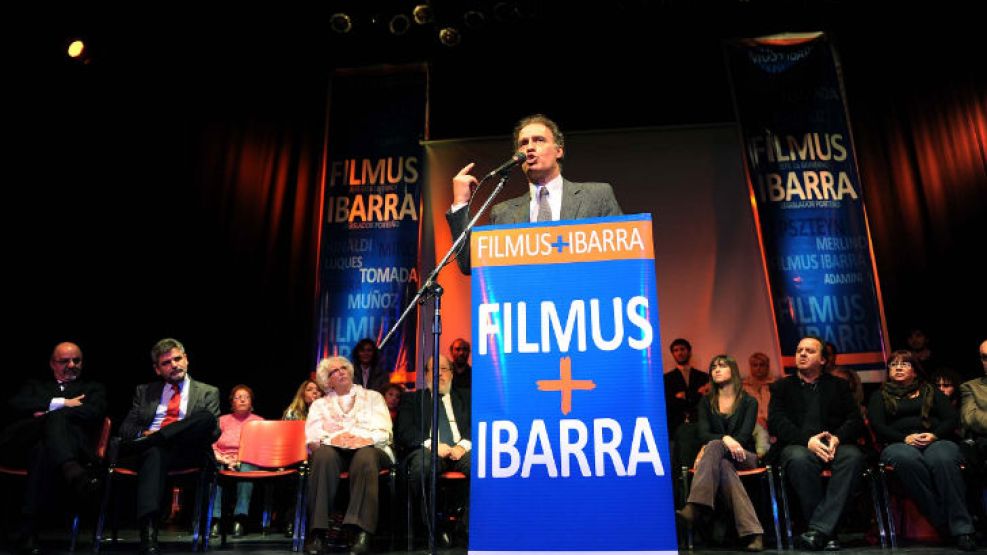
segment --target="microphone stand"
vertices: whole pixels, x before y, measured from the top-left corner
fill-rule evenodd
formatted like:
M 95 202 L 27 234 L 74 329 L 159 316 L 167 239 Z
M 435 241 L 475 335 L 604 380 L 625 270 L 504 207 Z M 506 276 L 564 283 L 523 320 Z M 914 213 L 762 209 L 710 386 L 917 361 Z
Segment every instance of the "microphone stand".
M 470 235 L 472 229 L 487 210 L 504 186 L 508 178 L 508 171 L 504 171 L 499 174 L 500 180 L 492 192 L 428 277 L 384 338 L 377 347 L 382 348 L 397 331 L 417 304 L 424 304 L 430 296 L 434 302 L 434 308 L 432 329 L 433 341 L 433 371 L 431 387 L 432 409 L 430 440 L 430 487 L 428 552 L 432 555 L 436 554 L 435 536 L 437 517 L 438 437 L 439 383 L 439 361 L 441 329 L 441 297 L 444 291 L 436 281 L 439 273 Z

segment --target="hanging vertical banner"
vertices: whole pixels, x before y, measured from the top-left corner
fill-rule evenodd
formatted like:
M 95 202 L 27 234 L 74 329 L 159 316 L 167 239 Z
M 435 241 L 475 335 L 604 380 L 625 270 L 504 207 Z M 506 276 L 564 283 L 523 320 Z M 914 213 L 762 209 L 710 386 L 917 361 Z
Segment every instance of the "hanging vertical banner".
M 358 340 L 369 337 L 379 342 L 401 314 L 408 300 L 418 289 L 421 187 L 424 182 L 422 137 L 426 128 L 426 79 L 423 67 L 415 67 L 365 73 L 349 72 L 335 74 L 331 84 L 323 190 L 318 285 L 317 357 L 335 354 L 348 357 Z M 411 317 L 381 351 L 379 364 L 392 374 L 391 381 L 403 382 L 415 355 L 416 318 Z
M 676 553 L 677 545 L 664 401 L 651 215 L 633 215 L 562 222 L 478 227 L 471 236 L 473 345 L 470 553 L 539 553 L 562 552 L 597 553 Z
M 823 33 L 734 40 L 725 46 L 742 140 L 746 170 L 773 307 L 777 331 L 785 368 L 794 368 L 794 351 L 800 337 L 813 334 L 836 345 L 839 365 L 856 369 L 865 381 L 882 381 L 886 343 L 886 330 L 858 170 L 835 55 Z

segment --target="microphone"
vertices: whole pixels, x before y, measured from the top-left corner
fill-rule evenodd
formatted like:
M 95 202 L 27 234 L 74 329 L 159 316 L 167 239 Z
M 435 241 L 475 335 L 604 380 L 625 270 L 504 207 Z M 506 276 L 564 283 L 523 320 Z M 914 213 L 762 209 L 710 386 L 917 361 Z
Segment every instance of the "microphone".
M 512 157 L 512 158 L 502 164 L 484 176 L 483 180 L 507 173 L 515 167 L 526 161 L 527 155 L 522 152 L 517 152 Z

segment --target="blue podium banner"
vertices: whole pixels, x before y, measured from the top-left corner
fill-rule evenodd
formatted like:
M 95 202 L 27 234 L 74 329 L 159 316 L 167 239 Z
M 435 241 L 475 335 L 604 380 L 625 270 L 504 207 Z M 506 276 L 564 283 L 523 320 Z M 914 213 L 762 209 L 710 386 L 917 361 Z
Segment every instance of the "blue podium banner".
M 677 553 L 672 480 L 665 415 L 654 258 L 650 214 L 562 222 L 480 227 L 472 234 L 473 412 L 471 475 L 470 553 L 612 552 Z

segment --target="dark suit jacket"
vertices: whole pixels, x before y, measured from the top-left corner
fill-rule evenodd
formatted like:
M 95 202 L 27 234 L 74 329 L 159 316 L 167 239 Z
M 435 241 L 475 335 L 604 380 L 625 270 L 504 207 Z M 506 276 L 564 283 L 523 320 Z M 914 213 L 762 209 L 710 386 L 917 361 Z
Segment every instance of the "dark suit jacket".
M 664 374 L 663 379 L 668 431 L 671 436 L 675 431 L 686 419 L 687 414 L 690 422 L 694 423 L 698 422 L 698 405 L 702 396 L 699 389 L 709 383 L 709 374 L 694 368 L 690 368 L 688 388 L 678 368 L 674 368 Z M 679 398 L 678 394 L 685 392 L 684 398 Z
M 0 459 L 17 466 L 24 464 L 26 455 L 45 435 L 45 420 L 49 415 L 34 417 L 35 412 L 47 412 L 52 399 L 57 397 L 72 398 L 85 394 L 83 405 L 76 407 L 64 407 L 48 414 L 56 414 L 67 421 L 67 437 L 54 438 L 58 443 L 55 458 L 88 458 L 94 455 L 94 440 L 105 416 L 107 405 L 106 390 L 102 384 L 85 380 L 81 378 L 67 384 L 65 391 L 61 391 L 56 380 L 52 378 L 45 380 L 28 380 L 7 403 L 12 421 L 9 426 L 4 421 L 4 428 L 0 432 L 0 449 L 13 451 L 0 453 Z
M 152 424 L 165 384 L 163 380 L 137 386 L 131 408 L 120 427 L 119 434 L 124 438 L 135 438 Z M 189 387 L 190 389 L 186 417 L 198 411 L 207 411 L 213 414 L 217 420 L 213 440 L 218 439 L 221 434 L 218 424 L 219 410 L 219 393 L 217 387 L 190 379 Z
M 390 375 L 383 367 L 379 366 L 373 367 L 369 373 L 369 378 L 368 383 L 363 383 L 363 371 L 359 363 L 354 363 L 354 382 L 368 390 L 378 391 L 390 382 Z
M 45 380 L 28 380 L 9 401 L 9 406 L 15 418 L 32 418 L 35 412 L 44 412 L 48 410 L 51 399 L 59 397 L 70 398 L 85 395 L 80 407 L 64 407 L 60 409 L 71 421 L 94 426 L 101 424 L 107 408 L 106 390 L 102 384 L 85 380 L 81 378 L 66 384 L 65 392 L 61 391 L 56 380 L 52 378 Z
M 589 182 L 582 183 L 572 182 L 563 178 L 562 199 L 560 220 L 569 220 L 622 215 L 622 210 L 617 202 L 610 184 Z M 494 205 L 490 213 L 490 223 L 494 225 L 524 223 L 530 222 L 530 192 Z M 450 227 L 453 240 L 461 234 L 469 222 L 469 216 L 464 208 L 454 212 L 447 212 L 446 217 Z M 468 276 L 471 272 L 470 247 L 468 239 L 457 256 L 457 261 L 462 272 Z
M 396 443 L 402 454 L 421 446 L 429 435 L 431 424 L 432 398 L 430 390 L 424 389 L 411 393 L 407 393 L 402 396 L 398 411 Z M 452 388 L 450 393 L 453 412 L 458 430 L 463 439 L 469 440 L 471 435 L 471 422 L 470 418 L 471 408 L 471 390 Z M 440 404 L 439 410 L 445 410 Z
M 778 380 L 771 385 L 771 398 L 769 406 L 769 433 L 778 439 L 769 452 L 769 459 L 778 454 L 787 445 L 807 445 L 811 435 L 800 430 L 806 413 L 798 373 Z M 821 407 L 820 418 L 823 429 L 837 436 L 841 445 L 846 445 L 855 443 L 864 429 L 859 407 L 854 399 L 846 381 L 828 374 L 822 374 L 818 380 Z

